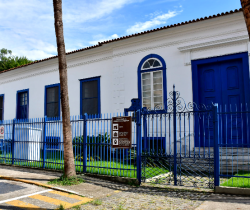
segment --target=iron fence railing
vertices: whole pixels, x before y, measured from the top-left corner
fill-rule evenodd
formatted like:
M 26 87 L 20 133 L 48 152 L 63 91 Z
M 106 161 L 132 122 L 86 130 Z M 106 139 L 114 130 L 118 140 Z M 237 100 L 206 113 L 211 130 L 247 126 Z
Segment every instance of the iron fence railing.
M 80 173 L 93 173 L 112 176 L 135 178 L 139 181 L 153 182 L 155 184 L 169 184 L 211 188 L 215 186 L 250 187 L 250 113 L 248 105 L 227 105 L 222 107 L 217 105 L 205 106 L 198 106 L 194 103 L 185 104 L 179 93 L 175 90 L 170 93 L 166 109 L 157 108 L 152 110 L 141 107 L 140 99 L 133 99 L 131 107 L 123 113 L 89 116 L 71 116 L 72 144 L 76 171 Z M 0 163 L 60 170 L 64 169 L 64 154 L 62 120 L 58 118 L 45 118 L 0 121 L 0 125 L 5 127 L 4 138 L 0 140 Z M 111 139 L 112 117 L 123 116 L 132 115 L 132 149 L 112 149 Z
M 220 106 L 218 114 L 219 142 L 220 169 L 219 171 L 220 181 L 220 185 L 224 186 L 250 188 L 250 124 L 250 113 L 248 104 L 228 104 L 230 105 Z
M 133 121 L 133 140 L 132 149 L 117 149 L 115 150 L 111 148 L 111 124 L 113 116 L 122 116 L 122 114 L 106 114 L 98 116 L 92 116 L 84 115 L 83 117 L 79 116 L 75 116 L 71 117 L 72 143 L 76 170 L 77 172 L 86 173 L 94 173 L 106 175 L 130 177 L 131 178 L 136 178 L 136 158 L 135 124 Z M 46 118 L 42 118 L 19 120 L 10 120 L 0 121 L 0 125 L 4 126 L 5 133 L 4 138 L 0 140 L 0 163 L 11 164 L 22 166 L 26 166 L 44 168 L 59 170 L 63 170 L 64 166 L 64 154 L 63 139 L 62 120 L 58 118 L 52 118 L 48 119 Z

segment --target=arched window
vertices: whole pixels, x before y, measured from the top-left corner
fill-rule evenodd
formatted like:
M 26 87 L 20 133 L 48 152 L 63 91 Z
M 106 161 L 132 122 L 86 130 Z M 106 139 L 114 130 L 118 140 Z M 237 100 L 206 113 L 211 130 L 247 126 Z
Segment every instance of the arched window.
M 166 65 L 163 59 L 158 55 L 154 54 L 151 54 L 143 58 L 139 65 L 138 70 L 138 88 L 139 92 L 138 93 L 139 97 L 141 100 L 141 105 L 142 107 L 146 107 L 149 109 L 163 109 L 167 106 L 165 106 L 166 94 Z

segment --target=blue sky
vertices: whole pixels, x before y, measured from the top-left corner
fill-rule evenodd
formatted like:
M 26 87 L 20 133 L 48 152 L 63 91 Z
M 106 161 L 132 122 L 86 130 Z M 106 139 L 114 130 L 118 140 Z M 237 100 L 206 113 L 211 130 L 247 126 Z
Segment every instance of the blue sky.
M 72 0 L 63 0 L 63 14 L 64 28 L 65 44 L 67 52 L 97 44 L 97 42 L 120 37 L 126 35 L 181 22 L 241 8 L 240 0 Z M 6 48 L 12 50 L 14 55 L 22 56 L 26 56 L 30 59 L 37 60 L 49 57 L 57 54 L 56 41 L 54 26 L 53 5 L 51 0 L 0 0 L 0 48 Z

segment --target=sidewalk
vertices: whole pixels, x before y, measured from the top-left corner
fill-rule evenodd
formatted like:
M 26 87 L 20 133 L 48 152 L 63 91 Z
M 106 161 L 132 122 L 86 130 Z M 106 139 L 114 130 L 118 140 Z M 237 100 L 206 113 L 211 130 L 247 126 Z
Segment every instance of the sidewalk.
M 53 179 L 59 178 L 62 174 L 62 172 L 44 171 L 45 170 L 35 169 L 25 168 L 21 167 L 11 166 L 0 165 L 0 176 L 5 177 L 3 178 L 11 177 L 12 179 L 16 179 L 21 180 L 27 183 L 27 182 L 38 185 L 42 184 L 48 186 L 48 182 Z M 72 191 L 79 195 L 80 195 L 91 198 L 100 198 L 109 194 L 115 193 L 114 192 L 114 191 L 121 188 L 120 186 L 116 186 L 113 190 L 108 188 L 89 183 L 91 179 L 92 178 L 84 177 L 85 180 L 88 179 L 87 183 L 83 183 L 75 186 L 56 186 L 55 190 L 56 189 L 62 189 L 68 191 Z
M 168 210 L 177 209 L 183 210 L 186 209 L 209 210 L 231 210 L 238 209 L 243 210 L 250 209 L 250 197 L 226 195 L 219 195 L 208 192 L 200 192 L 197 190 L 182 190 L 188 188 L 177 188 L 165 186 L 161 188 L 147 184 L 143 184 L 139 187 L 135 187 L 127 185 L 85 176 L 82 176 L 86 182 L 75 186 L 60 186 L 60 189 L 73 191 L 77 194 L 84 196 L 88 198 L 92 198 L 97 201 L 80 206 L 79 209 L 88 209 L 92 210 L 97 209 L 170 209 Z M 45 184 L 52 179 L 59 178 L 62 173 L 49 171 L 45 171 L 36 169 L 22 168 L 17 167 L 0 165 L 0 176 L 10 177 L 24 181 L 32 182 L 38 184 Z

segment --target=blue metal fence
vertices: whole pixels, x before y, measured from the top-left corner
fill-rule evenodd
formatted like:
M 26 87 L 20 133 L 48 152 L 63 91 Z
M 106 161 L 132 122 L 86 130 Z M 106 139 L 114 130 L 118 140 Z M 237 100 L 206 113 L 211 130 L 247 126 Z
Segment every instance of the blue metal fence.
M 199 106 L 193 103 L 186 104 L 178 92 L 174 90 L 167 101 L 167 107 L 163 109 L 158 107 L 153 110 L 141 108 L 139 99 L 133 99 L 131 108 L 125 109 L 125 113 L 115 114 L 105 114 L 98 116 L 71 116 L 72 140 L 76 171 L 80 173 L 93 173 L 114 176 L 137 178 L 139 182 L 143 181 L 158 184 L 166 184 L 213 188 L 220 185 L 242 187 L 250 187 L 250 144 L 249 140 L 250 134 L 249 128 L 250 118 L 250 112 L 247 105 L 239 107 L 230 105 L 223 107 L 217 105 L 205 106 Z M 62 119 L 49 117 L 24 120 L 10 120 L 0 121 L 0 125 L 3 125 L 5 130 L 4 139 L 0 141 L 0 163 L 60 170 L 64 169 L 64 154 L 62 124 Z M 112 117 L 132 115 L 132 149 L 111 149 L 111 130 Z
M 94 173 L 107 175 L 128 177 L 133 178 L 137 177 L 136 157 L 135 122 L 133 122 L 133 146 L 131 150 L 119 149 L 115 150 L 111 148 L 111 122 L 113 116 L 123 116 L 123 114 L 106 114 L 98 116 L 92 116 L 84 115 L 83 117 L 79 116 L 75 116 L 71 117 L 72 140 L 76 171 L 82 173 Z M 58 170 L 63 170 L 64 166 L 64 150 L 63 143 L 62 120 L 58 118 L 52 118 L 48 119 L 46 118 L 41 118 L 21 120 L 12 120 L 0 121 L 0 125 L 4 125 L 5 131 L 4 139 L 0 141 L 0 163 L 34 167 L 46 168 Z
M 220 164 L 219 169 L 220 185 L 224 186 L 235 187 L 250 187 L 250 123 L 250 113 L 248 104 L 234 105 L 236 104 L 229 104 L 231 105 L 219 106 L 218 116 L 219 140 L 219 148 Z

